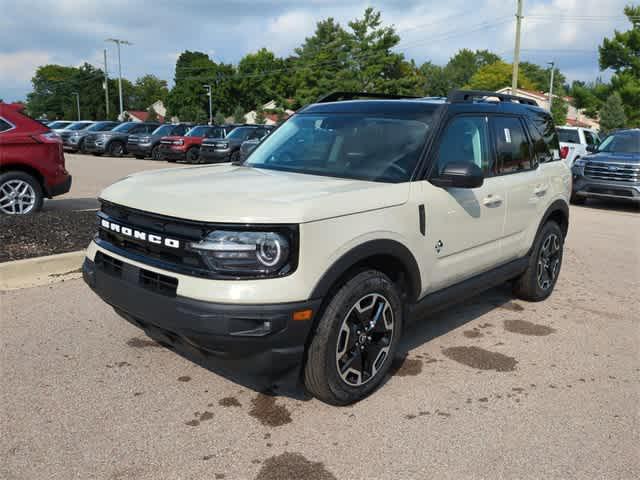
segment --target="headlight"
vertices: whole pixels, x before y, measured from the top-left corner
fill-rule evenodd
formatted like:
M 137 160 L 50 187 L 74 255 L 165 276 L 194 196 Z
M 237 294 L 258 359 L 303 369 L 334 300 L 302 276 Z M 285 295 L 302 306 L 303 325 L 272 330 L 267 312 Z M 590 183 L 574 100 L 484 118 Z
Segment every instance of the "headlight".
M 210 269 L 222 273 L 240 275 L 270 275 L 284 273 L 288 273 L 287 267 L 290 260 L 291 244 L 284 234 L 273 232 L 251 231 L 240 232 L 234 231 L 215 231 L 208 234 L 204 240 L 190 243 L 190 248 L 198 252 Z
M 172 141 L 172 144 L 175 145 L 182 145 L 184 144 L 184 140 L 180 139 L 181 140 L 176 140 Z
M 215 143 L 215 147 L 218 148 L 222 149 L 226 149 L 229 147 L 229 143 L 225 142 L 217 142 L 219 143 Z

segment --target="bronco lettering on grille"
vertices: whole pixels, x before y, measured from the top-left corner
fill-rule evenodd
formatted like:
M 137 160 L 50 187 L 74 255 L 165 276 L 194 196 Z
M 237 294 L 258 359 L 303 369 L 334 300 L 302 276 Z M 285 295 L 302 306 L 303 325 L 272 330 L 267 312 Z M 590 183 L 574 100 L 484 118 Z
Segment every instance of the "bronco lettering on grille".
M 127 227 L 109 221 L 105 219 L 101 219 L 101 227 L 107 230 L 118 233 L 124 236 L 147 242 L 172 248 L 180 248 L 180 241 L 176 239 L 168 238 Z

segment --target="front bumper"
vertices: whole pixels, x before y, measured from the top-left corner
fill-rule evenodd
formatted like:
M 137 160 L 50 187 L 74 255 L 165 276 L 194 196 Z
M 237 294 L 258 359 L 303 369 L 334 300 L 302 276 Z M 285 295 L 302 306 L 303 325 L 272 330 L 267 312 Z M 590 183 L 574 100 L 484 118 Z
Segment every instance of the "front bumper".
M 151 153 L 152 145 L 151 143 L 145 144 L 139 144 L 127 143 L 126 147 L 128 152 L 134 156 L 139 155 L 149 156 Z
M 182 161 L 186 160 L 186 151 L 180 150 L 176 150 L 169 146 L 161 145 L 159 148 L 159 155 L 160 159 L 165 160 Z
M 122 262 L 118 273 L 103 257 L 97 257 L 95 262 L 86 257 L 83 267 L 84 280 L 98 296 L 115 308 L 122 317 L 171 345 L 215 357 L 224 366 L 242 369 L 243 373 L 259 374 L 274 378 L 300 366 L 303 362 L 305 347 L 312 325 L 312 320 L 294 321 L 292 317 L 294 311 L 312 309 L 315 315 L 321 303 L 321 299 L 295 303 L 256 305 L 224 304 L 196 300 L 167 293 L 165 280 L 171 278 L 155 274 L 158 283 L 150 282 L 147 270 Z
M 63 139 L 63 148 L 66 150 L 74 152 L 79 150 L 79 144 L 81 139 L 73 138 L 72 140 L 72 137 L 68 137 Z
M 106 153 L 106 147 L 107 143 L 106 141 L 100 144 L 96 143 L 91 143 L 85 142 L 85 146 L 84 147 L 86 152 L 93 153 Z
M 231 148 L 224 149 L 220 149 L 205 147 L 201 147 L 200 152 L 200 159 L 206 163 L 217 163 L 228 162 L 230 158 L 231 152 Z
M 573 195 L 585 198 L 593 198 L 623 200 L 640 203 L 640 184 L 592 179 L 584 176 L 574 174 L 573 181 Z

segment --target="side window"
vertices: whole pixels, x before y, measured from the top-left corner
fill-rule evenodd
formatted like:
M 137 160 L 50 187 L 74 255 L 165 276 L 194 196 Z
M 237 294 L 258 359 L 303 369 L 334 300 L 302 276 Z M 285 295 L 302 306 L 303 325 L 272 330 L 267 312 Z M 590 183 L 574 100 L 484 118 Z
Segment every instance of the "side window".
M 447 164 L 465 162 L 474 163 L 482 168 L 486 176 L 494 175 L 494 161 L 489 148 L 488 122 L 485 116 L 459 116 L 450 121 L 441 137 L 436 164 L 436 171 L 438 175 L 442 173 Z
M 147 133 L 151 133 L 160 125 L 147 125 L 146 132 Z
M 548 113 L 538 112 L 534 112 L 529 118 L 529 129 L 532 136 L 535 159 L 539 162 L 548 161 L 560 160 L 559 130 L 556 130 L 552 117 Z M 545 144 L 546 150 L 543 150 L 542 144 L 538 144 L 540 136 Z
M 598 144 L 597 138 L 595 136 L 592 132 L 588 131 L 585 130 L 584 132 L 586 143 L 589 146 L 594 146 Z
M 132 134 L 136 134 L 145 133 L 146 131 L 146 129 L 144 125 L 137 125 L 131 129 L 129 133 Z
M 498 159 L 499 174 L 506 174 L 519 172 L 529 170 L 536 168 L 537 163 L 531 159 L 530 149 L 529 143 L 524 131 L 521 121 L 515 117 L 508 117 L 496 116 L 492 118 L 493 131 L 496 143 L 496 151 Z
M 8 130 L 12 128 L 12 127 L 13 126 L 3 119 L 0 118 L 0 133 Z
M 527 124 L 532 143 L 532 153 L 534 157 L 534 161 L 536 164 L 549 162 L 554 160 L 554 155 L 548 144 L 545 142 L 544 138 L 538 128 L 530 121 Z
M 179 136 L 184 136 L 185 132 L 186 134 L 187 127 L 183 125 L 178 125 L 180 126 L 176 127 L 174 135 Z

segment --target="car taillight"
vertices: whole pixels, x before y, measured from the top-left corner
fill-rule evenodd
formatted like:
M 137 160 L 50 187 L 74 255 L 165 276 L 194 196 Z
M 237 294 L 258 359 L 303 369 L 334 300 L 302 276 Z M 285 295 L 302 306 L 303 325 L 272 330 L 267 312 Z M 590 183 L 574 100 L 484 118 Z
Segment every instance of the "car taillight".
M 53 132 L 46 132 L 48 133 L 39 134 L 32 137 L 37 141 L 41 143 L 57 143 L 61 144 L 62 143 L 62 139 L 61 138 L 57 133 Z
M 563 160 L 567 158 L 569 153 L 569 148 L 568 146 L 564 146 L 560 148 L 560 156 Z

